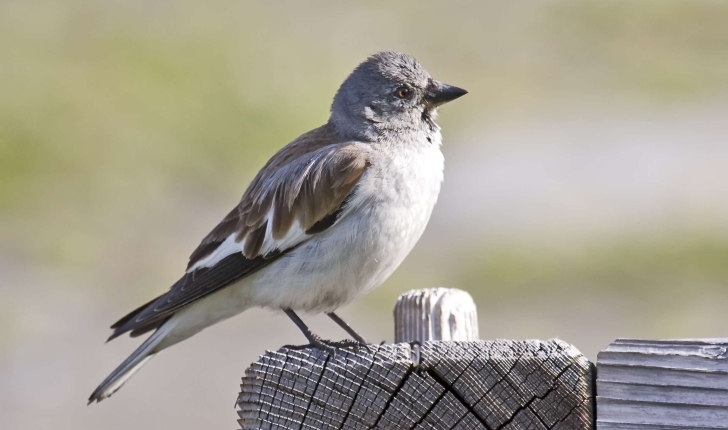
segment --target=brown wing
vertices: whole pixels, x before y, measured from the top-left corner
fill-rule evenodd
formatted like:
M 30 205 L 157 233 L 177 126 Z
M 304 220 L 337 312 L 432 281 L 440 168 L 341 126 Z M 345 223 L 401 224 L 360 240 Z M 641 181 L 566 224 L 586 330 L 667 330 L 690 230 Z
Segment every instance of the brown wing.
M 304 135 L 281 150 L 270 160 L 252 182 L 241 201 L 203 241 L 191 255 L 187 273 L 166 293 L 129 314 L 112 326 L 115 330 L 110 339 L 129 331 L 135 336 L 157 328 L 180 309 L 263 268 L 314 235 L 332 226 L 345 212 L 347 197 L 355 192 L 354 188 L 368 166 L 368 146 L 357 143 L 332 143 L 332 132 L 325 126 Z
M 198 262 L 211 254 L 234 232 L 242 233 L 249 222 L 247 218 L 254 204 L 254 200 L 258 198 L 261 193 L 266 191 L 266 186 L 271 186 L 270 182 L 276 171 L 302 156 L 313 153 L 325 147 L 335 144 L 340 141 L 330 124 L 326 124 L 301 136 L 277 152 L 265 165 L 251 183 L 239 203 L 201 242 L 191 255 L 188 264 L 188 269 L 194 266 Z M 269 211 L 269 206 L 264 209 Z

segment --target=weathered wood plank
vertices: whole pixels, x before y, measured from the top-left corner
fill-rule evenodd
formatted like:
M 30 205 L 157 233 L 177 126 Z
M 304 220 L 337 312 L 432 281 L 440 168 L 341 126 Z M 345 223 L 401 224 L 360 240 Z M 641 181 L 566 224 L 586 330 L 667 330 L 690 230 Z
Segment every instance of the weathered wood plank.
M 728 429 L 728 339 L 645 340 L 619 339 L 598 355 L 597 405 L 599 430 L 636 429 Z
M 268 428 L 272 429 L 313 428 L 320 429 L 363 428 L 400 429 L 406 428 L 433 429 L 593 429 L 594 412 L 592 364 L 573 347 L 559 340 L 536 341 L 425 342 L 422 346 L 403 344 L 341 348 L 335 354 L 310 348 L 283 348 L 277 352 L 268 352 L 246 371 L 238 400 L 240 424 L 243 429 Z

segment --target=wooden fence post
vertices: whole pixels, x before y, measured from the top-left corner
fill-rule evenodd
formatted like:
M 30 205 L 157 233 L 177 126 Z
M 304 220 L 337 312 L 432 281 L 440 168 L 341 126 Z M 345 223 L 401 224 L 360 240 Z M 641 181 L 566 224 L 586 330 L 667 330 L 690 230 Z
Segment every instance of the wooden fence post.
M 370 428 L 393 429 L 485 429 L 490 430 L 547 429 L 594 430 L 593 366 L 576 348 L 560 340 L 538 341 L 477 341 L 477 320 L 472 300 L 467 293 L 455 290 L 437 289 L 409 292 L 401 297 L 395 309 L 397 340 L 407 339 L 413 342 L 340 348 L 335 354 L 309 347 L 285 347 L 276 352 L 268 351 L 246 370 L 238 400 L 240 424 L 243 429 L 366 429 Z M 438 338 L 470 339 L 469 341 L 428 340 Z
M 478 340 L 478 324 L 476 307 L 472 297 L 466 292 L 458 289 L 434 288 L 432 289 L 412 290 L 400 296 L 394 310 L 395 334 L 395 343 L 410 342 L 416 341 L 421 343 L 433 340 L 472 341 Z
M 618 339 L 598 355 L 597 405 L 599 430 L 633 429 L 728 429 L 728 339 L 641 340 L 629 339 Z

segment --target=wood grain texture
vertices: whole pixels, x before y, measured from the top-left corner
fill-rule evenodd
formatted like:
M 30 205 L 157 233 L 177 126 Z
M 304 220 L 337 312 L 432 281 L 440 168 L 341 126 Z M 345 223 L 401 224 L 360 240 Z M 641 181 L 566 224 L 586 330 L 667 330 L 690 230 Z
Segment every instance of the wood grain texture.
M 598 409 L 598 429 L 603 430 L 630 429 L 728 429 L 728 339 L 645 340 L 619 339 L 598 355 L 597 405 Z
M 421 343 L 432 340 L 474 341 L 479 339 L 477 312 L 475 303 L 469 293 L 459 289 L 437 288 L 412 290 L 403 294 L 399 297 L 394 310 L 395 332 L 395 343 L 416 341 Z
M 342 348 L 333 354 L 318 349 L 285 347 L 276 352 L 267 352 L 246 371 L 238 400 L 240 424 L 243 429 L 485 429 L 562 429 L 585 430 L 594 429 L 593 372 L 591 363 L 574 347 L 559 340 L 541 341 L 499 341 L 466 342 L 439 341 L 416 344 L 372 345 Z

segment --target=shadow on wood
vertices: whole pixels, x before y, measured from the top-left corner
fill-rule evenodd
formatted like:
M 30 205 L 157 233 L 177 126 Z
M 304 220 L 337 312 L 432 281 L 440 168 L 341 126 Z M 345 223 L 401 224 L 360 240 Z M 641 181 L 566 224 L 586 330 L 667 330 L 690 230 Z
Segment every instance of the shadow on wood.
M 337 350 L 336 354 L 309 348 L 283 348 L 276 352 L 268 352 L 246 370 L 238 400 L 240 423 L 243 429 L 275 428 L 286 429 L 309 428 L 313 429 L 372 428 L 394 429 L 417 428 L 452 429 L 457 428 L 490 429 L 594 429 L 593 365 L 573 346 L 559 340 L 541 341 L 498 341 L 463 342 L 438 341 L 419 344 L 370 345 Z

